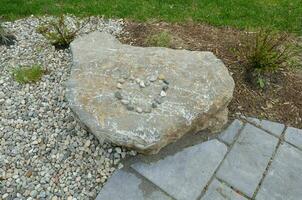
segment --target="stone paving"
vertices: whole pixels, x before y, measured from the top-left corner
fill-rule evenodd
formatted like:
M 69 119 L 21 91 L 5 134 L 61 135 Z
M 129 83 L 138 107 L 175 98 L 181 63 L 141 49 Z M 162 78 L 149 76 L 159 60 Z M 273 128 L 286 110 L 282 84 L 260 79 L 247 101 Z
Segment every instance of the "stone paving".
M 151 157 L 143 156 L 135 158 L 126 164 L 124 168 L 115 172 L 97 196 L 97 200 L 269 200 L 302 200 L 302 130 L 291 127 L 287 127 L 282 124 L 265 120 L 261 120 L 254 118 L 244 118 L 240 120 L 234 120 L 223 132 L 204 142 L 198 142 L 193 137 L 191 145 L 176 146 L 170 145 L 170 150 L 165 152 L 164 148 L 160 155 Z

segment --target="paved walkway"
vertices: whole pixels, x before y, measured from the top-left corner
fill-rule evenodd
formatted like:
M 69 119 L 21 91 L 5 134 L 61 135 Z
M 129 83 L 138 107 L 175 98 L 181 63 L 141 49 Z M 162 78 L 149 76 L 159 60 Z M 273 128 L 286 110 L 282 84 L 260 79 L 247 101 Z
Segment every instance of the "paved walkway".
M 143 156 L 134 159 L 128 163 L 127 167 L 115 172 L 104 187 L 98 196 L 96 200 L 227 200 L 245 200 L 249 199 L 264 200 L 302 200 L 302 130 L 289 127 L 285 127 L 285 125 L 264 120 L 261 121 L 253 118 L 248 118 L 246 122 L 240 120 L 236 120 L 223 132 L 212 139 L 205 142 L 201 142 L 193 138 L 189 139 L 189 143 L 184 140 L 185 144 L 168 146 L 168 150 L 162 150 L 161 155 L 151 156 Z

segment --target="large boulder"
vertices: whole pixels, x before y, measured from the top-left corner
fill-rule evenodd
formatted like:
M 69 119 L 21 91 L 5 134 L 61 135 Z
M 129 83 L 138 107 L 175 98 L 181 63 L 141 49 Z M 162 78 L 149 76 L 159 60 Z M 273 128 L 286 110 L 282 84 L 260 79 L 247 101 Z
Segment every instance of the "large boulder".
M 133 148 L 142 153 L 156 153 L 164 146 L 179 139 L 185 134 L 207 129 L 213 132 L 218 131 L 224 126 L 227 121 L 228 105 L 232 97 L 234 86 L 234 82 L 223 62 L 215 57 L 212 52 L 204 52 L 152 47 L 146 48 L 121 44 L 117 39 L 106 33 L 94 32 L 77 39 L 70 45 L 73 57 L 73 64 L 70 79 L 67 84 L 67 97 L 72 109 L 79 119 L 100 141 L 106 140 L 119 145 Z

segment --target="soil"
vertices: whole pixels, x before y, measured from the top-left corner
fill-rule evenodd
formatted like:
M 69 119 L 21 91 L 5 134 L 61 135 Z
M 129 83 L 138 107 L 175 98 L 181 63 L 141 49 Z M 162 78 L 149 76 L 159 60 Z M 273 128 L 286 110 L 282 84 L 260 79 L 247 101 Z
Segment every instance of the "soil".
M 125 25 L 125 32 L 120 36 L 120 40 L 124 43 L 136 46 L 149 46 L 146 41 L 150 35 L 162 31 L 167 31 L 173 35 L 173 41 L 169 48 L 180 49 L 184 49 L 198 51 L 212 51 L 218 58 L 222 59 L 233 77 L 235 84 L 234 96 L 229 106 L 229 115 L 230 119 L 237 118 L 242 115 L 251 117 L 255 117 L 275 121 L 299 128 L 302 128 L 302 69 L 293 69 L 283 68 L 271 76 L 271 80 L 263 90 L 259 88 L 247 81 L 246 70 L 239 60 L 238 55 L 233 51 L 241 45 L 242 40 L 247 34 L 243 31 L 237 30 L 227 27 L 215 27 L 203 24 L 190 23 L 182 24 L 174 24 L 162 22 L 150 23 L 140 23 L 128 21 Z

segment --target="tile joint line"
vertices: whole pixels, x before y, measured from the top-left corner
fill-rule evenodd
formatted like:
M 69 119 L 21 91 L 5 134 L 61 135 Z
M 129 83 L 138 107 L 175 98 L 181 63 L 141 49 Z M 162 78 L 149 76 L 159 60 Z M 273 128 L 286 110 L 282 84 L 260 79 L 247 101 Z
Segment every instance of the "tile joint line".
M 252 197 L 252 200 L 255 200 L 257 194 L 260 189 L 261 186 L 265 178 L 268 171 L 269 170 L 276 155 L 280 145 L 283 143 L 284 143 L 284 137 L 287 127 L 288 126 L 284 126 L 284 128 L 279 138 L 278 137 L 278 142 L 273 153 L 265 170 L 263 174 L 262 173 L 262 177 L 256 188 Z
M 234 145 L 241 134 L 242 130 L 245 128 L 246 124 L 243 120 L 243 124 L 242 126 L 238 131 L 237 135 L 235 136 L 234 140 L 230 145 L 226 145 L 227 149 L 227 151 L 220 163 L 214 172 L 207 184 L 203 189 L 201 193 L 198 198 L 198 200 L 202 198 L 205 194 L 208 188 L 208 187 L 212 182 L 215 177 L 216 179 L 216 174 L 217 172 L 220 168 L 222 164 L 231 150 L 233 146 Z M 221 141 L 219 140 L 218 140 L 219 142 Z M 223 144 L 225 144 L 224 142 Z

